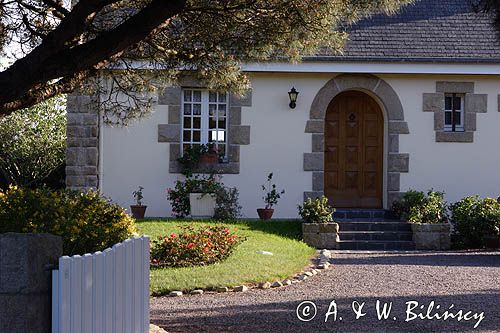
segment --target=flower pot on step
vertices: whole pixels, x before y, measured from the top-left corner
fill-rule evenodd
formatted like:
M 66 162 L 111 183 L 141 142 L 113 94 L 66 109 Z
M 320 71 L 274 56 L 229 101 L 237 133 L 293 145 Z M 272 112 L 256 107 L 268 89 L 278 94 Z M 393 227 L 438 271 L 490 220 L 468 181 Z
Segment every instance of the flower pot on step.
M 136 219 L 143 219 L 145 215 L 145 213 L 147 206 L 143 205 L 131 205 L 130 207 L 131 209 L 132 217 Z
M 263 220 L 267 220 L 271 219 L 274 211 L 274 209 L 261 208 L 260 207 L 257 211 L 259 218 Z

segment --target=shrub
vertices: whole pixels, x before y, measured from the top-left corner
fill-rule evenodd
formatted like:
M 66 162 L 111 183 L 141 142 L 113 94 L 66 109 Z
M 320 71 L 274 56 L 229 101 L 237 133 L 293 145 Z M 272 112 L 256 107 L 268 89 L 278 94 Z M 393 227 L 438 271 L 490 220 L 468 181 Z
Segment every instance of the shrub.
M 434 224 L 439 223 L 443 223 L 447 221 L 447 208 L 444 199 L 444 193 L 430 190 L 428 191 L 427 195 L 419 191 L 410 190 L 404 194 L 402 200 L 394 202 L 392 210 L 397 217 L 413 223 L 429 223 Z
M 328 199 L 324 196 L 320 197 L 313 200 L 309 197 L 303 204 L 303 206 L 298 205 L 299 214 L 306 223 L 328 223 L 333 221 L 333 214 L 336 210 L 328 204 Z
M 204 177 L 197 175 L 176 181 L 174 189 L 167 189 L 167 198 L 170 202 L 172 207 L 172 213 L 175 217 L 180 218 L 187 217 L 190 213 L 189 193 L 214 193 L 216 196 L 217 207 L 215 213 L 215 218 L 222 220 L 233 219 L 237 218 L 240 214 L 241 207 L 238 203 L 239 192 L 236 188 L 225 187 L 223 183 L 216 180 L 214 175 Z
M 178 267 L 203 266 L 222 261 L 228 257 L 239 243 L 241 243 L 244 239 L 223 226 L 206 226 L 195 230 L 193 227 L 183 227 L 183 232 L 160 237 L 152 242 L 151 255 L 152 266 L 157 267 Z
M 450 206 L 451 214 L 451 219 L 454 226 L 454 237 L 456 245 L 460 247 L 473 248 L 483 247 L 485 244 L 485 236 L 494 235 L 498 235 L 500 228 L 500 204 L 495 199 L 489 198 L 482 199 L 477 196 L 468 196 Z
M 10 186 L 5 192 L 0 191 L 0 233 L 10 232 L 33 233 L 49 233 L 61 236 L 63 240 L 63 251 L 65 255 L 81 254 L 103 250 L 132 236 L 135 232 L 135 227 L 132 218 L 127 215 L 122 207 L 111 203 L 93 191 L 82 193 L 67 190 L 51 191 L 46 188 L 32 189 L 24 189 Z

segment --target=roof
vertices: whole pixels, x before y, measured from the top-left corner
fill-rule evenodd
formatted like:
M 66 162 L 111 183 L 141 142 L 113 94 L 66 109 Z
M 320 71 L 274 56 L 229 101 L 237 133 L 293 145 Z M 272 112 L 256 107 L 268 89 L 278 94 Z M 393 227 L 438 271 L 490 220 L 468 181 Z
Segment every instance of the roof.
M 475 11 L 470 4 L 472 0 L 421 0 L 404 7 L 395 15 L 378 14 L 362 20 L 346 30 L 350 35 L 343 56 L 336 55 L 324 50 L 316 56 L 306 58 L 312 60 L 339 60 L 368 62 L 366 61 L 403 62 L 500 62 L 500 43 L 497 38 L 498 34 L 492 24 L 493 20 L 490 14 Z

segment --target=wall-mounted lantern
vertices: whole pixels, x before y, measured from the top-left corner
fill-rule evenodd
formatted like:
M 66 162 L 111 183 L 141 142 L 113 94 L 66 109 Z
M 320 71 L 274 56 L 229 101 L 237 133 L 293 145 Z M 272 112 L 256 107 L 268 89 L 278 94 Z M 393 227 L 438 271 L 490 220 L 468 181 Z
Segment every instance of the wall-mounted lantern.
M 292 109 L 294 109 L 296 106 L 297 97 L 299 93 L 293 86 L 292 88 L 288 93 L 290 101 L 289 106 Z

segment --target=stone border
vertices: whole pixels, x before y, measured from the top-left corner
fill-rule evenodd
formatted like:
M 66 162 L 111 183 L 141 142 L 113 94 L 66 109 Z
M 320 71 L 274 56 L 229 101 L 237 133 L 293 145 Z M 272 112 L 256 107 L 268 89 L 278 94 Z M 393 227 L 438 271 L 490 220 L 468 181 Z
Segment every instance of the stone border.
M 383 157 L 387 156 L 387 207 L 391 207 L 392 203 L 403 195 L 400 191 L 400 174 L 409 172 L 409 153 L 399 153 L 399 134 L 409 134 L 409 128 L 407 123 L 404 119 L 404 111 L 398 96 L 389 84 L 376 76 L 369 74 L 341 74 L 326 83 L 315 96 L 310 109 L 310 119 L 306 122 L 305 133 L 312 133 L 312 141 L 311 152 L 304 153 L 303 162 L 303 171 L 312 171 L 312 191 L 304 191 L 304 199 L 320 197 L 324 194 L 324 125 L 327 108 L 335 96 L 344 91 L 353 90 L 365 92 L 371 96 L 375 96 L 383 105 L 382 109 L 388 128 L 388 135 L 387 154 Z
M 474 82 L 458 82 L 436 81 L 436 93 L 423 93 L 423 112 L 434 112 L 434 120 L 435 142 L 453 142 L 472 143 L 476 129 L 477 118 L 477 113 L 487 113 L 487 94 L 474 94 Z M 452 132 L 444 130 L 444 119 L 445 97 L 445 93 L 455 93 L 464 94 L 464 131 L 460 131 Z
M 292 278 L 286 279 L 282 281 L 274 281 L 273 283 L 266 281 L 252 286 L 240 285 L 233 288 L 224 286 L 225 287 L 218 287 L 214 289 L 209 289 L 205 290 L 201 289 L 194 289 L 189 292 L 190 295 L 201 295 L 208 291 L 217 293 L 236 292 L 245 292 L 251 289 L 267 289 L 284 287 L 304 281 L 312 276 L 317 275 L 320 271 L 329 269 L 331 265 L 330 260 L 332 258 L 332 254 L 329 250 L 323 249 L 318 254 L 311 265 L 302 272 L 297 274 Z M 172 291 L 165 296 L 176 297 L 185 295 L 182 291 Z
M 94 96 L 80 95 L 71 94 L 67 96 L 67 130 L 66 153 L 66 186 L 68 189 L 79 190 L 97 189 L 99 185 L 98 173 L 99 159 L 99 113 L 97 110 L 97 102 Z
M 158 124 L 158 142 L 165 142 L 170 144 L 169 165 L 169 173 L 181 173 L 182 168 L 177 160 L 180 156 L 181 152 L 182 114 L 181 105 L 183 88 L 204 88 L 201 82 L 189 77 L 185 77 L 179 80 L 179 85 L 167 87 L 159 94 L 158 105 L 168 105 L 168 124 Z M 228 163 L 221 163 L 207 166 L 201 165 L 194 169 L 194 173 L 240 174 L 240 145 L 250 145 L 250 126 L 241 124 L 241 119 L 242 107 L 250 107 L 252 104 L 252 90 L 247 90 L 243 96 L 239 96 L 235 94 L 230 94 L 228 104 L 228 114 L 229 118 L 228 131 Z

